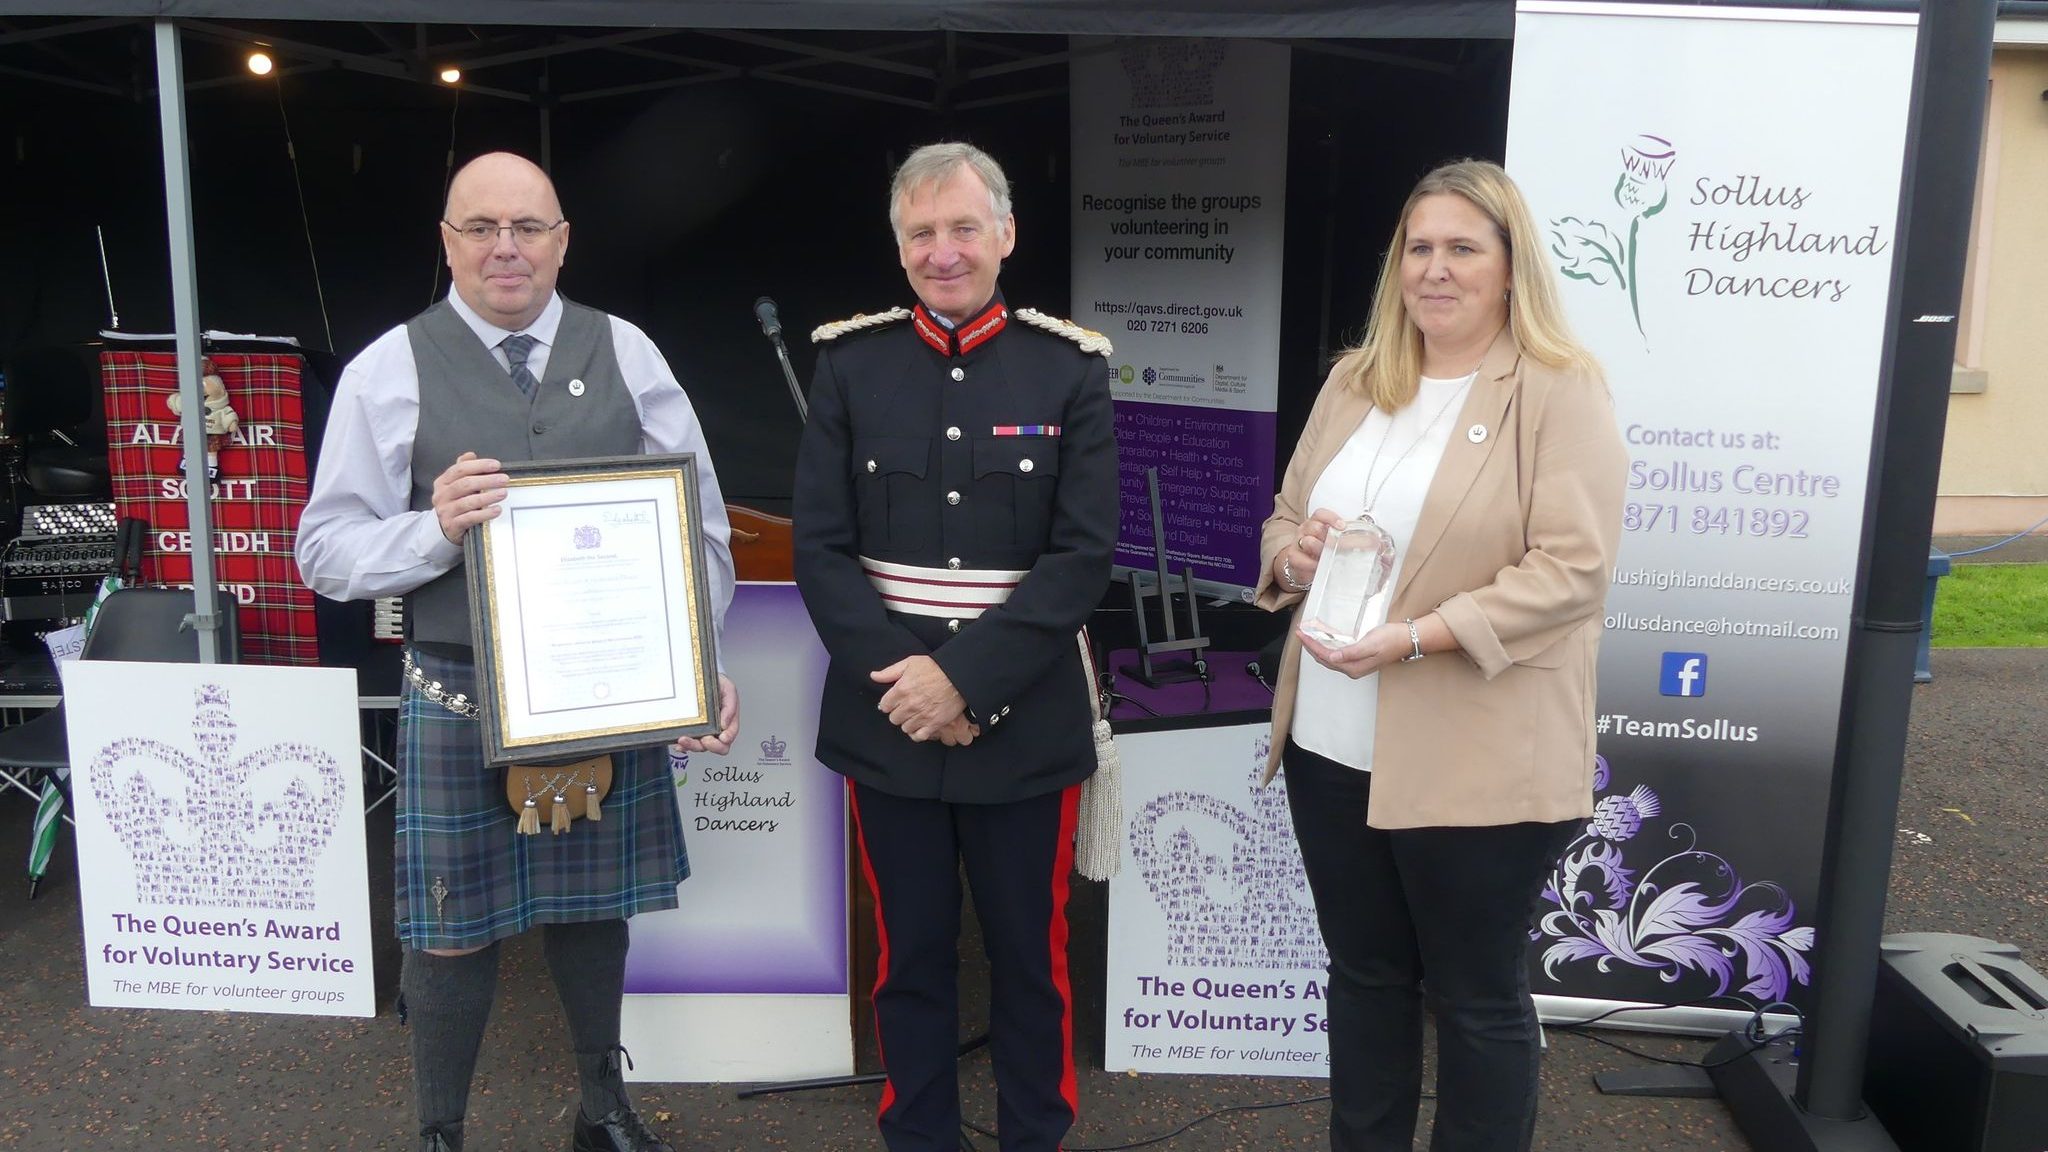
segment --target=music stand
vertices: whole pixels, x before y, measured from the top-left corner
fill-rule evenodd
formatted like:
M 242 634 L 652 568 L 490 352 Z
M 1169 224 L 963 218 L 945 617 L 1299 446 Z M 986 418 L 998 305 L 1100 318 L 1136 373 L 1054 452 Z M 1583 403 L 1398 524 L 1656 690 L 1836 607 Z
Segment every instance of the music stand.
M 1117 669 L 1148 688 L 1209 678 L 1203 653 L 1211 642 L 1202 634 L 1192 563 L 1178 577 L 1169 572 L 1156 467 L 1146 469 L 1156 574 L 1156 587 L 1145 587 L 1144 574 L 1133 568 L 1127 575 L 1137 629 L 1139 663 Z M 1146 617 L 1146 601 L 1155 598 L 1159 599 L 1165 640 L 1152 641 Z M 1178 639 L 1173 608 L 1176 587 L 1186 598 L 1188 617 L 1188 639 Z M 1184 652 L 1191 654 L 1189 658 L 1154 659 Z

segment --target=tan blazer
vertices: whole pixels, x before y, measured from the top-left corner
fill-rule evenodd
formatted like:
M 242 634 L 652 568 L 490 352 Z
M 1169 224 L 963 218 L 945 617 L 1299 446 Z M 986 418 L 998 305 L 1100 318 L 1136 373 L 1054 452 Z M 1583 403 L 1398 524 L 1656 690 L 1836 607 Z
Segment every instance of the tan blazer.
M 1592 813 L 1594 673 L 1604 604 L 1619 541 L 1628 461 L 1609 393 L 1597 376 L 1553 370 L 1523 358 L 1506 328 L 1485 356 L 1426 496 L 1414 538 L 1407 546 L 1389 609 L 1390 621 L 1439 613 L 1463 649 L 1381 669 L 1368 825 L 1387 829 L 1563 821 Z M 1285 592 L 1272 576 L 1273 558 L 1298 536 L 1314 483 L 1371 409 L 1364 395 L 1338 384 L 1332 375 L 1315 402 L 1263 531 L 1257 604 L 1298 615 L 1302 595 Z M 1290 626 L 1277 683 L 1268 781 L 1277 770 L 1292 717 L 1301 645 Z

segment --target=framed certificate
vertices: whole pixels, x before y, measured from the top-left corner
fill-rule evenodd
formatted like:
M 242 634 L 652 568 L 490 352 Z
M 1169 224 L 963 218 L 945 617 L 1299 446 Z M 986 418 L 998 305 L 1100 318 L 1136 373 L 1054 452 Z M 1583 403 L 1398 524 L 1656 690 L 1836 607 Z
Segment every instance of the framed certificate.
M 694 456 L 683 454 L 504 464 L 510 482 L 500 515 L 466 534 L 465 549 L 484 751 L 493 764 L 572 758 L 659 744 L 719 730 L 714 620 L 703 556 Z

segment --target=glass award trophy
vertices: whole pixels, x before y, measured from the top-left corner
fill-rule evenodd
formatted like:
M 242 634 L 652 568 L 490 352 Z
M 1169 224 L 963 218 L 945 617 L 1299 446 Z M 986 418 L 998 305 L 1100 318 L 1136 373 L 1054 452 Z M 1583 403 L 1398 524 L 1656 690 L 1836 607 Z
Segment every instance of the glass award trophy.
M 1388 584 L 1395 562 L 1395 546 L 1389 534 L 1367 513 L 1360 514 L 1326 537 L 1325 545 L 1304 610 L 1302 631 L 1328 646 L 1341 647 L 1355 642 L 1374 622 L 1375 599 L 1390 594 Z

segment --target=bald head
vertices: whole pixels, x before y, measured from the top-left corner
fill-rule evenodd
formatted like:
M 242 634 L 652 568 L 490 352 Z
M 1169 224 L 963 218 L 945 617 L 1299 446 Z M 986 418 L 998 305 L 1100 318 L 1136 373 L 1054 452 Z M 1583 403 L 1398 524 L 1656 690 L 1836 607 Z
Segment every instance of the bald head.
M 455 215 L 471 199 L 499 194 L 531 194 L 544 197 L 548 220 L 558 219 L 562 215 L 554 185 L 544 171 L 525 157 L 510 152 L 494 152 L 477 156 L 457 170 L 450 184 L 443 217 L 459 223 L 460 219 Z
M 443 215 L 442 235 L 452 282 L 461 299 L 487 321 L 511 332 L 530 326 L 552 298 L 559 270 L 566 257 L 569 229 L 552 182 L 542 170 L 524 157 L 502 152 L 483 155 L 463 166 L 451 181 Z M 474 241 L 462 233 L 477 224 L 495 228 L 486 241 Z M 522 224 L 530 238 L 519 238 Z

